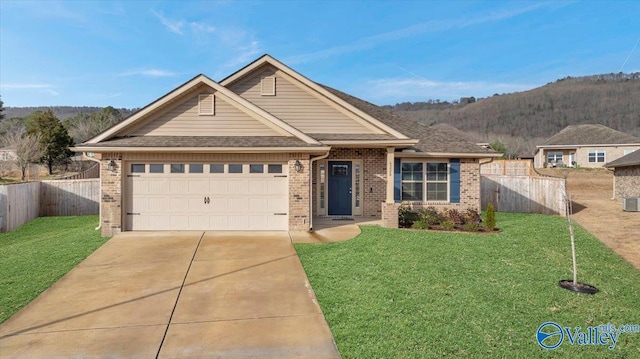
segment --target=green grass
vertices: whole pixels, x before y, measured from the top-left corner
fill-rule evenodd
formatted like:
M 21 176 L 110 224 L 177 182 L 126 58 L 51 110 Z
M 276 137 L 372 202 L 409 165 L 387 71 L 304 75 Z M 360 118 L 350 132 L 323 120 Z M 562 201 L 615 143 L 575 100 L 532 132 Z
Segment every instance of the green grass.
M 94 230 L 98 222 L 98 216 L 71 216 L 69 217 L 42 217 L 32 221 L 8 233 L 0 233 L 0 323 L 4 321 L 35 298 L 104 243 L 109 238 L 102 238 L 99 231 Z
M 580 227 L 576 229 L 579 281 L 597 286 L 601 291 L 593 296 L 575 294 L 557 286 L 559 280 L 572 278 L 570 243 L 566 219 L 554 216 L 498 213 L 497 227 L 502 229 L 501 233 L 492 235 L 424 232 L 363 226 L 361 236 L 347 242 L 324 244 L 295 244 L 296 248 L 343 358 L 495 357 L 518 358 L 543 357 L 591 358 L 595 357 L 640 358 L 640 333 L 622 333 L 616 346 L 612 351 L 603 346 L 573 346 L 566 341 L 557 350 L 549 351 L 540 347 L 534 337 L 538 328 L 543 322 L 554 321 L 565 327 L 586 326 L 605 324 L 640 324 L 640 273 Z

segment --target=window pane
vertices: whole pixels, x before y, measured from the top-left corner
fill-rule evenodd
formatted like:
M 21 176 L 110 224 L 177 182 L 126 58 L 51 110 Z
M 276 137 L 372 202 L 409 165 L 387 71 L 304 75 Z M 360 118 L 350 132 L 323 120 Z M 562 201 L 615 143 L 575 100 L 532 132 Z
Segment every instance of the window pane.
M 448 177 L 447 168 L 447 163 L 427 163 L 427 181 L 447 181 L 447 175 Z
M 164 164 L 150 164 L 150 173 L 164 173 Z
M 243 173 L 243 171 L 242 164 L 229 164 L 229 173 Z
M 224 165 L 222 164 L 210 164 L 210 173 L 224 173 Z
M 448 198 L 447 193 L 447 183 L 427 183 L 427 201 L 446 201 Z
M 355 206 L 356 208 L 360 208 L 360 165 L 358 164 L 356 165 L 355 166 Z
M 402 163 L 401 169 L 402 171 L 402 181 L 422 181 L 423 177 L 422 171 L 423 167 L 422 168 L 422 163 Z
M 331 165 L 332 176 L 347 176 L 349 175 L 348 170 L 348 165 L 344 165 L 335 164 Z
M 185 171 L 185 165 L 183 164 L 171 164 L 170 167 L 170 172 L 173 173 L 184 173 Z
M 203 173 L 203 164 L 190 164 L 189 167 L 189 173 Z
M 419 182 L 417 183 L 402 183 L 402 201 L 423 201 L 423 184 Z
M 251 164 L 249 165 L 250 169 L 250 173 L 264 173 L 264 165 L 262 164 Z
M 325 208 L 325 165 L 323 164 L 319 166 L 320 170 L 320 208 Z
M 282 173 L 282 165 L 280 164 L 269 164 L 268 167 L 268 173 Z
M 145 173 L 145 164 L 131 164 L 131 173 Z

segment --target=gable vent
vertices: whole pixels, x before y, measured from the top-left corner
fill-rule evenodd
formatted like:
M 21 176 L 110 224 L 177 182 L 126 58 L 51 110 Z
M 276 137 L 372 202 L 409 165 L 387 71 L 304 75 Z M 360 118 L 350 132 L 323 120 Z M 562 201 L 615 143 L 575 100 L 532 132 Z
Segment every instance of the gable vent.
M 261 83 L 261 95 L 264 96 L 275 96 L 276 94 L 276 77 L 274 76 L 270 76 L 262 78 Z
M 215 104 L 214 95 L 212 94 L 200 94 L 199 96 L 198 107 L 198 111 L 199 115 L 214 115 L 214 102 Z

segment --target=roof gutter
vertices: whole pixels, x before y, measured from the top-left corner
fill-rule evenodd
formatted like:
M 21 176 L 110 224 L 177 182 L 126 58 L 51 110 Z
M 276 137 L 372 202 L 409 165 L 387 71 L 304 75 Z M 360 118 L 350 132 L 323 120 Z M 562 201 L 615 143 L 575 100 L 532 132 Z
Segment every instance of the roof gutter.
M 77 152 L 92 152 L 96 153 L 115 152 L 123 153 L 130 152 L 142 153 L 146 152 L 197 153 L 277 153 L 300 152 L 309 153 L 330 151 L 331 147 L 325 146 L 293 147 L 138 147 L 96 146 L 83 146 L 81 147 L 72 147 L 71 150 Z
M 313 167 L 313 163 L 318 160 L 324 159 L 328 157 L 330 153 L 328 150 L 326 153 L 320 156 L 311 158 L 309 165 L 309 232 L 313 232 L 313 202 L 312 198 L 313 194 L 313 175 L 312 171 Z
M 503 154 L 498 152 L 494 153 L 466 153 L 444 152 L 396 152 L 395 156 L 399 158 L 411 158 L 428 157 L 441 158 L 445 157 L 452 158 L 498 158 L 503 156 Z

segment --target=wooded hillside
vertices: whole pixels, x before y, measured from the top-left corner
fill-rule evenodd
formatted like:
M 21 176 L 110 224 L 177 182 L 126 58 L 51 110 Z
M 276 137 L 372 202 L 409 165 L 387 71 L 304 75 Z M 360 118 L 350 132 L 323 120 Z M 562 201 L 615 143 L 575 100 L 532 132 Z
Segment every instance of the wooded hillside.
M 449 124 L 461 130 L 478 134 L 492 134 L 516 137 L 526 139 L 550 137 L 568 125 L 575 124 L 598 123 L 629 134 L 640 135 L 640 72 L 631 74 L 616 74 L 571 78 L 566 78 L 529 91 L 500 95 L 474 101 L 461 101 L 457 103 L 430 103 L 398 104 L 389 107 L 395 112 L 404 117 L 414 119 L 430 125 L 444 123 Z

